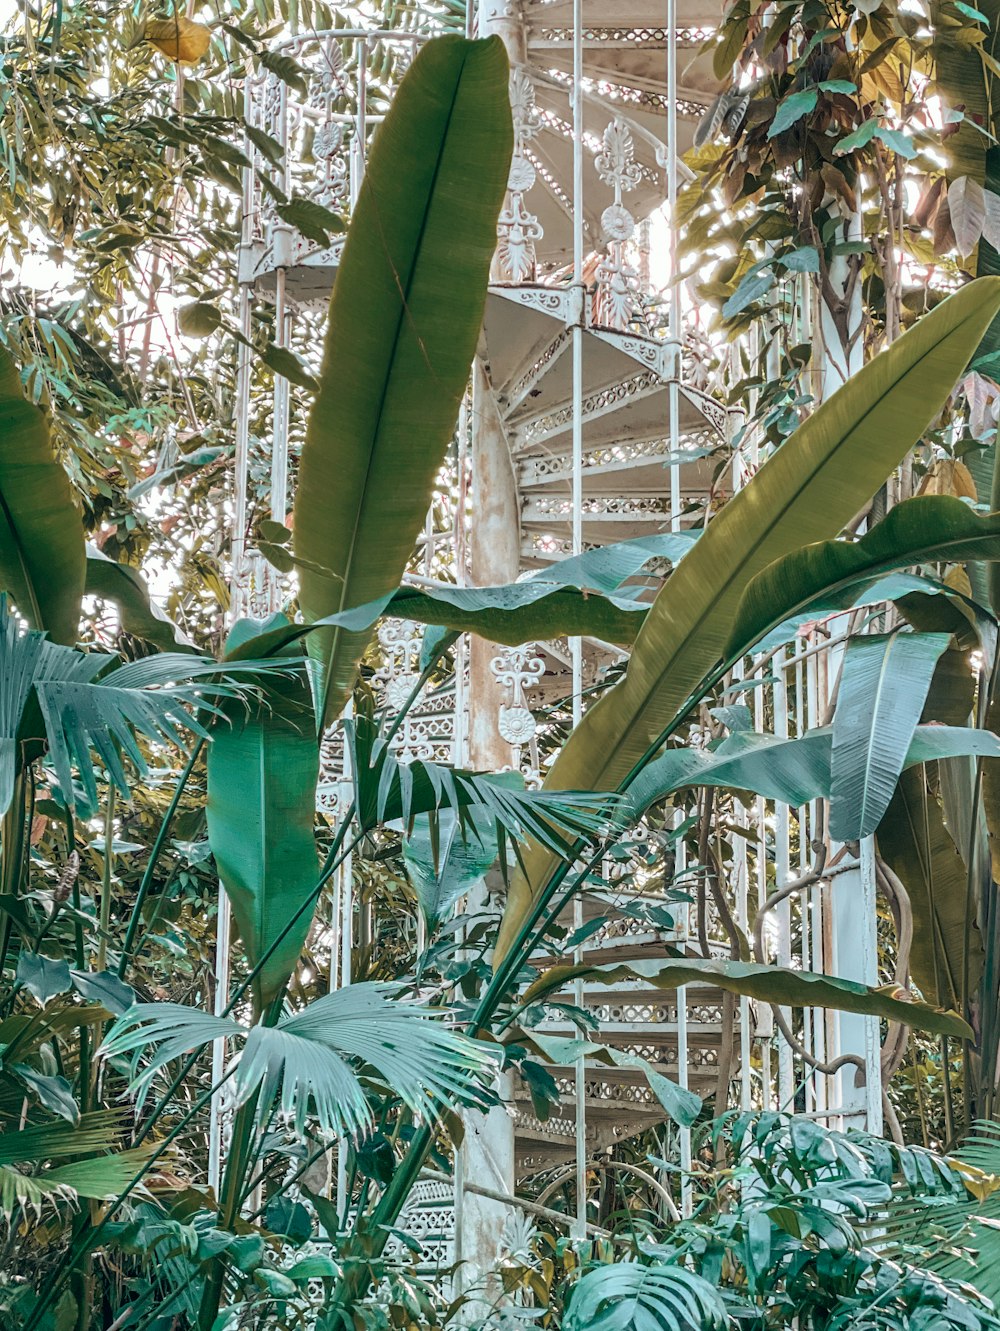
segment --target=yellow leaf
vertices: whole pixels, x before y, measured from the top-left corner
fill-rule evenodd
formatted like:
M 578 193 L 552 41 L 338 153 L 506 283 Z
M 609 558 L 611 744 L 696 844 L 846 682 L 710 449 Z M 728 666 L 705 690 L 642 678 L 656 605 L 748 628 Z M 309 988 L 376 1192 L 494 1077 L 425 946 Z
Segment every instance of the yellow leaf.
M 179 63 L 188 64 L 198 61 L 207 53 L 211 39 L 210 29 L 179 14 L 168 19 L 148 21 L 145 28 L 145 39 L 169 59 Z

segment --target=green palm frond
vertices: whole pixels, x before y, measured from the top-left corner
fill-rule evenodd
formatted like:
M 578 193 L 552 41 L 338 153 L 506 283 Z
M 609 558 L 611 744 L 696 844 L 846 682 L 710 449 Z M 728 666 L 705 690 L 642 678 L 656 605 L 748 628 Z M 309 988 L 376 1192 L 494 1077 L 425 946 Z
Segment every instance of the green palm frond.
M 725 1306 L 717 1289 L 706 1280 L 678 1266 L 650 1266 L 629 1260 L 596 1268 L 583 1275 L 573 1291 L 563 1323 L 564 1331 L 720 1331 L 730 1325 Z
M 517 773 L 487 774 L 462 770 L 426 761 L 399 763 L 383 738 L 376 735 L 372 719 L 360 715 L 345 724 L 345 741 L 351 760 L 358 820 L 365 829 L 400 820 L 409 832 L 418 816 L 449 809 L 457 815 L 463 834 L 475 836 L 491 820 L 501 837 L 505 835 L 515 842 L 536 841 L 565 856 L 578 837 L 597 837 L 606 831 L 621 797 L 590 791 L 546 791 L 525 789 Z
M 122 1112 L 102 1110 L 81 1115 L 78 1124 L 72 1127 L 62 1121 L 30 1126 L 15 1132 L 0 1132 L 0 1167 L 16 1163 L 36 1165 L 56 1158 L 78 1156 L 111 1149 L 121 1132 L 124 1116 Z
M 34 1125 L 15 1132 L 0 1133 L 0 1212 L 8 1218 L 18 1205 L 39 1215 L 45 1202 L 74 1202 L 78 1197 L 101 1200 L 115 1196 L 125 1188 L 142 1168 L 154 1148 L 152 1144 L 140 1148 L 118 1152 L 112 1151 L 121 1133 L 126 1115 L 120 1111 L 101 1110 L 81 1115 L 78 1124 L 72 1127 L 61 1121 Z M 53 1160 L 67 1161 L 53 1167 L 43 1167 Z
M 297 1132 L 303 1133 L 310 1108 L 322 1132 L 340 1136 L 357 1136 L 372 1128 L 373 1116 L 359 1073 L 374 1074 L 415 1112 L 430 1116 L 453 1102 L 479 1103 L 484 1099 L 483 1081 L 494 1069 L 494 1058 L 485 1047 L 443 1025 L 444 1012 L 394 997 L 391 985 L 361 983 L 330 993 L 273 1026 L 247 1026 L 175 1004 L 136 1004 L 116 1022 L 102 1048 L 103 1055 L 140 1054 L 153 1046 L 156 1051 L 140 1072 L 136 1061 L 132 1085 L 141 1103 L 157 1073 L 174 1059 L 219 1037 L 239 1037 L 245 1041 L 235 1075 L 236 1101 L 242 1104 L 260 1090 L 262 1114 L 278 1099 L 281 1112 L 293 1119 Z
M 183 731 L 206 736 L 205 720 L 221 714 L 220 701 L 245 698 L 258 692 L 262 671 L 285 673 L 302 668 L 298 660 L 221 662 L 182 653 L 165 653 L 118 665 L 114 656 L 80 651 L 53 643 L 36 631 L 19 632 L 17 620 L 7 612 L 5 599 L 0 595 L 0 814 L 9 806 L 20 744 L 28 739 L 45 743 L 64 799 L 73 801 L 73 774 L 75 769 L 91 807 L 98 801 L 91 753 L 97 755 L 122 793 L 128 794 L 127 762 L 143 775 L 147 768 L 137 737 L 184 747 Z
M 916 1249 L 925 1254 L 920 1263 L 946 1281 L 969 1284 L 994 1303 L 1000 1303 L 1000 1123 L 978 1121 L 958 1151 L 948 1159 L 965 1185 L 964 1194 L 956 1197 L 954 1191 L 910 1190 L 894 1199 L 867 1239 L 871 1245 L 902 1261 Z
M 60 1201 L 72 1202 L 79 1198 L 108 1201 L 124 1190 L 142 1170 L 154 1148 L 150 1146 L 72 1162 L 32 1175 L 23 1174 L 11 1165 L 0 1165 L 0 1210 L 8 1218 L 17 1205 L 40 1215 L 44 1203 Z

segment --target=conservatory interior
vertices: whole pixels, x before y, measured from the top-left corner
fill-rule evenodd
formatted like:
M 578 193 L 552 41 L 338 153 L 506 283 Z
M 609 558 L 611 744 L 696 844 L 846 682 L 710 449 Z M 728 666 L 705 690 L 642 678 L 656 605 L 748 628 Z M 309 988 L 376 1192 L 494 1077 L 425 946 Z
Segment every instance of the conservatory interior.
M 555 1331 L 1000 1330 L 1000 463 L 1000 3 L 985 0 L 363 0 L 339 9 L 319 0 L 26 0 L 4 11 L 0 128 L 0 1327 L 29 1331 L 327 1331 L 551 1328 Z

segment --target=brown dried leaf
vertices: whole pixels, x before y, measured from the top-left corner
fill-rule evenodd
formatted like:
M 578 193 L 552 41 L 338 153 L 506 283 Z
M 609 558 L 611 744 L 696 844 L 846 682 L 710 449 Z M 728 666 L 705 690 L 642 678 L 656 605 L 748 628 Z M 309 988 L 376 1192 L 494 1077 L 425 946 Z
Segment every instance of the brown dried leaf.
M 180 15 L 167 19 L 147 21 L 144 34 L 145 39 L 169 59 L 178 63 L 187 64 L 194 63 L 205 56 L 211 41 L 211 31 L 205 26 Z
M 961 461 L 945 458 L 934 461 L 917 490 L 917 495 L 942 495 L 969 499 L 976 503 L 978 496 L 974 481 L 967 467 Z

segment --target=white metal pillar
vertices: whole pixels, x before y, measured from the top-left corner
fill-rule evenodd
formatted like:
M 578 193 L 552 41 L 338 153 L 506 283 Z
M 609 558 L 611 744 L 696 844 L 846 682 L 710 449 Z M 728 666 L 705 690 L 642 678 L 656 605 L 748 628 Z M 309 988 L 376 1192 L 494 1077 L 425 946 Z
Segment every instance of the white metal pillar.
M 861 843 L 857 866 L 834 879 L 829 889 L 831 964 L 833 974 L 869 985 L 877 984 L 877 930 L 874 843 L 870 836 Z M 860 278 L 852 278 L 851 256 L 836 256 L 830 264 L 830 280 L 838 301 L 837 318 L 828 303 L 819 301 L 819 326 L 824 400 L 864 366 L 862 330 L 863 315 Z M 836 1105 L 844 1110 L 843 1125 L 865 1127 L 870 1132 L 881 1135 L 883 1124 L 878 1019 L 846 1013 L 832 1014 L 834 1055 L 853 1054 L 865 1060 L 865 1088 L 856 1087 L 856 1067 L 841 1069 L 837 1079 Z M 857 216 L 845 225 L 845 241 L 861 238 L 861 220 Z M 831 680 L 836 677 L 836 659 L 843 648 L 833 650 L 828 666 Z

